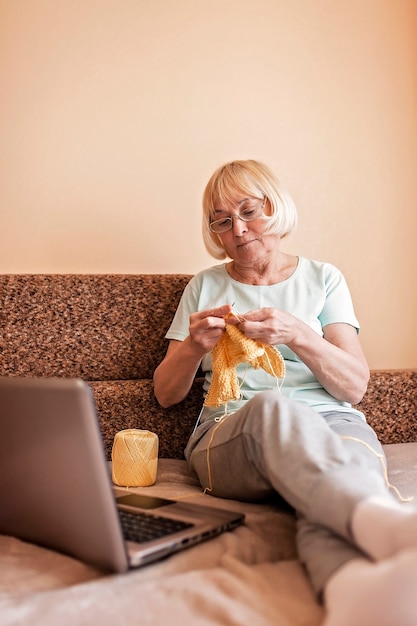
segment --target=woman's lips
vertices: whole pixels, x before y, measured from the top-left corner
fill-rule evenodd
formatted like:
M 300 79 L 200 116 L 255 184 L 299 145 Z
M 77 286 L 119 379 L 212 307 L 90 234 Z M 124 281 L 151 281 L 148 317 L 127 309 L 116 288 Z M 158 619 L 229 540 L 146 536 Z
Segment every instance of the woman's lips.
M 257 240 L 255 239 L 254 239 L 246 241 L 237 243 L 236 246 L 238 248 L 245 247 L 250 244 Z

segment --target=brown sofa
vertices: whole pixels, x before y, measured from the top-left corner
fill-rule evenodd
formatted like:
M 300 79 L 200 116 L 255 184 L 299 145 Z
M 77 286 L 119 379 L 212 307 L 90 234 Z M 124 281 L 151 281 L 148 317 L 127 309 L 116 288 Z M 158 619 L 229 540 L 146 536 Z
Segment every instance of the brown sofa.
M 149 490 L 166 495 L 191 496 L 223 506 L 217 499 L 203 495 L 182 461 L 184 447 L 200 410 L 202 400 L 201 379 L 197 378 L 189 398 L 173 408 L 162 409 L 153 396 L 152 374 L 168 347 L 164 337 L 183 289 L 190 275 L 140 275 L 0 275 L 0 376 L 78 377 L 88 381 L 93 390 L 106 453 L 109 460 L 115 432 L 125 428 L 142 428 L 157 432 L 160 444 L 160 468 L 156 485 Z M 274 609 L 261 606 L 272 574 L 268 570 L 259 586 L 260 597 L 249 606 L 249 589 L 236 594 L 235 616 L 242 607 L 242 619 L 228 622 L 222 612 L 229 594 L 217 599 L 219 614 L 208 618 L 206 611 L 201 623 L 248 623 L 319 624 L 323 616 L 297 560 L 294 544 L 294 520 L 288 511 L 278 512 L 266 507 L 231 502 L 226 504 L 246 510 L 248 525 L 231 534 L 235 539 L 244 536 L 238 551 L 240 565 L 251 566 L 250 582 L 251 594 L 256 587 L 255 568 L 260 564 L 267 569 L 275 563 L 281 567 L 272 575 L 288 587 L 285 597 Z M 372 371 L 368 390 L 360 406 L 386 447 L 392 479 L 400 488 L 417 493 L 417 437 L 417 370 L 412 370 Z M 136 575 L 149 586 L 141 602 L 149 604 L 147 620 L 128 623 L 158 624 L 162 622 L 158 593 L 167 586 L 167 595 L 172 599 L 173 592 L 166 578 L 167 572 L 184 575 L 193 570 L 196 581 L 209 589 L 214 605 L 217 592 L 213 591 L 213 566 L 219 576 L 231 575 L 225 560 L 232 538 L 222 537 L 172 558 L 169 565 L 155 565 Z M 39 597 L 38 583 L 24 587 L 25 598 L 29 599 L 24 623 L 57 623 L 59 607 L 69 601 L 58 594 L 70 584 L 86 602 L 108 594 L 99 586 L 109 584 L 109 578 L 100 575 L 80 564 L 63 567 L 61 561 L 45 588 L 49 594 Z M 10 543 L 0 543 L 0 572 L 4 557 L 9 571 L 14 571 L 16 581 L 28 576 L 27 567 L 42 581 L 45 574 L 39 548 L 13 543 L 13 554 L 26 557 L 11 559 Z M 14 612 L 22 607 L 21 582 L 17 582 L 14 589 L 15 606 L 8 595 L 4 612 L 4 579 L 0 577 L 0 614 L 5 616 L 3 624 L 20 624 Z M 199 624 L 201 611 L 193 613 L 177 576 L 175 586 L 175 613 L 179 623 L 187 619 Z M 72 614 L 72 624 L 93 624 L 98 617 L 97 612 L 81 609 Z M 271 522 L 273 529 L 268 550 L 274 542 L 272 534 L 277 532 L 275 548 L 263 560 L 265 532 Z M 294 608 L 304 594 L 310 620 L 305 621 L 300 607 Z M 150 580 L 154 571 L 160 572 L 162 582 L 158 588 L 152 586 Z M 125 595 L 136 578 L 131 574 L 124 588 Z M 234 570 L 234 584 L 242 585 L 243 570 L 237 577 Z M 84 581 L 98 578 L 95 586 L 85 588 Z M 279 594 L 272 590 L 269 602 L 278 602 Z M 201 565 L 201 554 L 206 556 L 211 565 Z M 267 516 L 259 528 L 260 511 Z M 106 615 L 111 615 L 112 607 L 106 607 Z M 171 611 L 170 623 L 177 623 Z M 207 570 L 206 578 L 196 575 Z M 288 574 L 293 584 L 285 583 Z M 54 555 L 54 559 L 66 559 L 60 555 Z M 108 623 L 101 615 L 100 624 Z M 64 579 L 58 572 L 66 570 Z M 252 545 L 250 558 L 246 552 Z M 236 545 L 232 551 L 236 558 Z

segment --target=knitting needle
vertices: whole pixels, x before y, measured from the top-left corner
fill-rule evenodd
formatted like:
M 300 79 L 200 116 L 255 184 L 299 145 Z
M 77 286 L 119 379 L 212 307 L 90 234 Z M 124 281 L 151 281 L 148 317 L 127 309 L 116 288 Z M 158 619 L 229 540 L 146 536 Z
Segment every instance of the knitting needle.
M 240 322 L 244 321 L 244 317 L 237 313 L 238 312 L 233 312 L 233 314 Z M 234 301 L 231 305 L 232 309 L 233 308 L 236 302 Z

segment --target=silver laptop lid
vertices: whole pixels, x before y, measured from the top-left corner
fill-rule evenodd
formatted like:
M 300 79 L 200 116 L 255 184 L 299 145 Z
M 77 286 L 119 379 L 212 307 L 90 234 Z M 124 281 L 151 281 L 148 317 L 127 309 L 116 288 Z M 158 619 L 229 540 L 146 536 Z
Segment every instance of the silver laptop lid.
M 128 569 L 126 546 L 123 538 L 98 424 L 89 386 L 80 380 L 64 379 L 38 379 L 0 378 L 0 533 L 11 535 L 67 553 L 104 569 L 123 571 Z

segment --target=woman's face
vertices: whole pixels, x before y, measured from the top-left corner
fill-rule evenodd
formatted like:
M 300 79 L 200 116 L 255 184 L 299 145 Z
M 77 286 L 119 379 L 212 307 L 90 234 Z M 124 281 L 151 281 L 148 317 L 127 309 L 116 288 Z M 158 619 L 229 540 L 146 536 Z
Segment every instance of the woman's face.
M 230 258 L 239 263 L 250 264 L 262 261 L 265 256 L 278 251 L 280 238 L 277 234 L 264 234 L 266 226 L 262 215 L 271 215 L 271 207 L 269 201 L 266 200 L 263 212 L 260 217 L 252 221 L 246 221 L 239 219 L 238 215 L 244 215 L 248 207 L 256 207 L 258 203 L 263 201 L 256 198 L 242 197 L 236 202 L 217 208 L 213 219 L 218 220 L 228 217 L 232 217 L 232 227 L 228 230 L 217 235 Z

